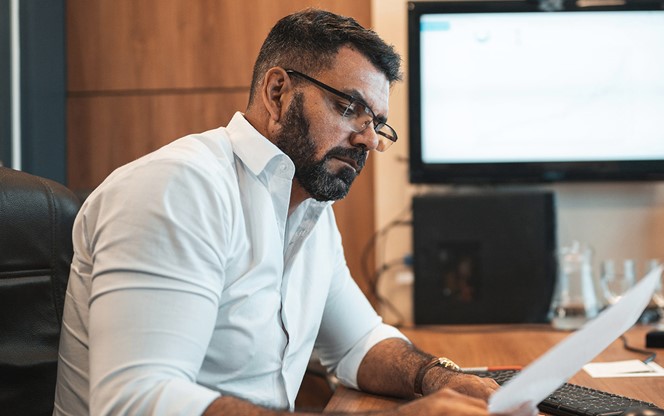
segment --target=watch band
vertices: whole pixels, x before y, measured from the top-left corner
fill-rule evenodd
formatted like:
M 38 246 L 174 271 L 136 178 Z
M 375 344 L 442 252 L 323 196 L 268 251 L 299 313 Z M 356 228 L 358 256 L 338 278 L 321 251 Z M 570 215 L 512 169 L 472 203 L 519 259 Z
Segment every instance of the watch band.
M 416 375 L 414 386 L 414 392 L 416 396 L 423 396 L 423 380 L 427 372 L 434 367 L 442 367 L 451 370 L 459 372 L 460 368 L 457 364 L 445 357 L 438 357 L 431 360 L 421 367 L 418 371 Z

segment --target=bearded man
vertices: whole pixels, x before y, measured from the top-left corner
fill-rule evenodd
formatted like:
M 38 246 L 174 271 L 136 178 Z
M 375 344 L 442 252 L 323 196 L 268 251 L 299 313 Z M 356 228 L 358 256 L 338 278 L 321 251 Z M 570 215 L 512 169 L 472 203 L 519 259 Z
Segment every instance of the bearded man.
M 248 108 L 235 114 L 228 126 L 185 137 L 114 171 L 87 199 L 76 220 L 73 233 L 75 249 L 64 312 L 55 407 L 55 415 L 273 415 L 291 411 L 314 347 L 324 364 L 344 385 L 373 393 L 409 398 L 423 397 L 398 407 L 399 414 L 428 415 L 486 415 L 486 399 L 498 387 L 495 382 L 445 368 L 437 359 L 416 349 L 398 330 L 383 323 L 354 282 L 347 266 L 330 202 L 344 197 L 372 151 L 384 152 L 398 137 L 387 123 L 389 87 L 400 78 L 400 59 L 391 46 L 353 20 L 320 10 L 309 9 L 281 19 L 266 38 L 255 64 Z

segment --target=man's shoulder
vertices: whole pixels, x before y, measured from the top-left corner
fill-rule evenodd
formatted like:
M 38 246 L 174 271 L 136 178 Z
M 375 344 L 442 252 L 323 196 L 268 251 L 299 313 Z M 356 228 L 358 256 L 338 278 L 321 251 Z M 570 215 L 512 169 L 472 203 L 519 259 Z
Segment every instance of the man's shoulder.
M 235 176 L 234 159 L 232 147 L 226 130 L 222 127 L 201 133 L 192 134 L 175 140 L 144 156 L 117 169 L 109 178 L 115 176 L 124 177 L 131 176 L 135 177 L 134 173 L 156 170 L 160 171 L 162 175 L 175 176 L 188 172 L 197 172 L 201 175 L 211 180 L 215 178 L 231 178 Z
M 196 189 L 207 189 L 207 192 L 216 192 L 226 189 L 232 192 L 236 187 L 237 180 L 232 149 L 223 128 L 200 133 L 189 135 L 174 141 L 142 157 L 120 167 L 113 171 L 95 191 L 91 197 L 103 191 L 109 191 L 113 192 L 119 189 L 124 191 L 170 186 L 189 188 L 192 192 Z
M 234 159 L 232 146 L 228 132 L 223 126 L 215 129 L 204 132 L 189 135 L 176 140 L 168 144 L 151 154 L 153 159 L 172 160 L 185 162 L 190 161 L 204 166 L 208 163 L 213 166 L 217 165 L 221 165 L 225 166 L 232 165 Z

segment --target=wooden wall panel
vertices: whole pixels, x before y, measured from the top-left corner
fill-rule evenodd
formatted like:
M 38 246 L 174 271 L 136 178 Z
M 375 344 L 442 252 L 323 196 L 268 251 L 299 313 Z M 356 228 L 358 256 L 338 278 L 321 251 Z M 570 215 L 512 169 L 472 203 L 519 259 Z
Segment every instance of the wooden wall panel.
M 69 179 L 68 185 L 75 190 L 88 190 L 94 188 L 114 169 L 148 153 L 176 139 L 186 135 L 211 129 L 227 124 L 237 109 L 244 109 L 248 96 L 248 92 L 235 93 L 142 95 L 70 97 L 68 101 Z
M 69 51 L 69 91 L 93 91 L 175 88 L 248 87 L 255 58 L 265 36 L 279 18 L 292 12 L 314 5 L 354 17 L 366 26 L 370 21 L 370 9 L 368 0 L 320 1 L 295 0 L 285 1 L 261 0 L 68 0 L 67 5 L 68 28 L 67 37 Z
M 235 110 L 245 110 L 254 60 L 265 36 L 279 18 L 306 7 L 318 7 L 353 17 L 364 26 L 370 26 L 371 12 L 369 0 L 89 0 L 67 0 L 68 129 L 68 184 L 73 190 L 84 191 L 94 188 L 114 169 L 184 135 L 226 125 Z M 361 274 L 361 254 L 374 229 L 373 165 L 369 162 L 346 199 L 335 204 L 335 210 L 346 250 L 349 267 L 356 278 Z M 360 285 L 366 293 L 366 285 L 358 278 Z

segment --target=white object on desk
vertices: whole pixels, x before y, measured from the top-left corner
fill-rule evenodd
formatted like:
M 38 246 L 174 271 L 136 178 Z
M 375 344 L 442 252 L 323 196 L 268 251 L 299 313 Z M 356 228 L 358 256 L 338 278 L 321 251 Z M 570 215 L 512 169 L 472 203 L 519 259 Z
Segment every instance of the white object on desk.
M 664 377 L 664 369 L 655 362 L 646 363 L 636 360 L 629 360 L 612 362 L 592 363 L 586 364 L 583 368 L 591 377 L 598 378 L 633 377 Z

